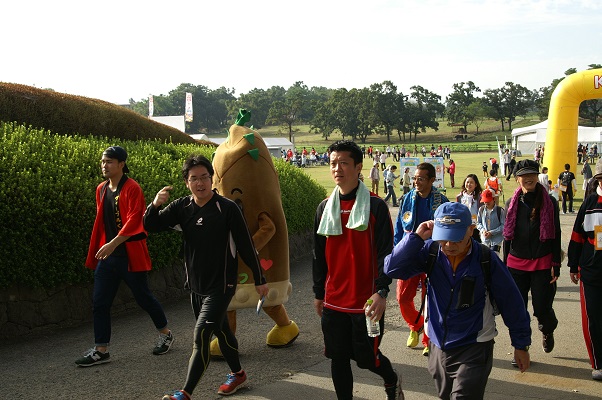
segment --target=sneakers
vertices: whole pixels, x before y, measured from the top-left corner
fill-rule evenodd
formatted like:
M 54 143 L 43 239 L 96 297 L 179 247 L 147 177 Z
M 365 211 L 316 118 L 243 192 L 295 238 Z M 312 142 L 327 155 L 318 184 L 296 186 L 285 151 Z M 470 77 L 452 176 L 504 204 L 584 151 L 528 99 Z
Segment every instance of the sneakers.
M 599 381 L 601 381 L 602 379 L 602 369 L 595 369 L 593 370 L 592 371 L 592 379 Z
M 555 342 L 553 333 L 549 333 L 548 335 L 544 334 L 543 336 L 542 343 L 544 352 L 549 353 L 553 350 Z
M 513 358 L 511 362 L 512 366 L 516 368 L 519 368 L 518 364 L 515 358 Z
M 422 327 L 419 331 L 410 330 L 410 333 L 407 340 L 407 347 L 413 348 L 417 346 L 418 345 L 420 333 L 424 330 L 423 329 Z
M 428 346 L 426 347 L 424 347 L 422 354 L 424 356 L 428 357 L 430 353 L 430 350 Z
M 167 353 L 172 345 L 175 339 L 171 331 L 166 335 L 164 334 L 159 333 L 159 339 L 156 346 L 153 350 L 153 354 L 156 355 L 161 355 Z
M 247 379 L 246 371 L 242 371 L 241 375 L 234 373 L 229 373 L 227 376 L 226 382 L 220 386 L 219 391 L 218 389 L 218 394 L 223 395 L 230 395 L 235 393 L 241 385 L 245 383 Z
M 75 361 L 76 365 L 82 367 L 87 367 L 96 365 L 110 362 L 110 356 L 109 352 L 103 353 L 99 351 L 94 348 L 90 348 L 83 356 Z
M 397 377 L 397 381 L 395 385 L 385 385 L 385 391 L 387 396 L 387 400 L 403 400 L 405 399 L 404 394 L 402 388 L 402 381 L 401 376 L 400 374 L 396 372 Z
M 162 400 L 191 400 L 190 396 L 186 391 L 182 390 L 177 390 L 172 394 L 163 396 Z

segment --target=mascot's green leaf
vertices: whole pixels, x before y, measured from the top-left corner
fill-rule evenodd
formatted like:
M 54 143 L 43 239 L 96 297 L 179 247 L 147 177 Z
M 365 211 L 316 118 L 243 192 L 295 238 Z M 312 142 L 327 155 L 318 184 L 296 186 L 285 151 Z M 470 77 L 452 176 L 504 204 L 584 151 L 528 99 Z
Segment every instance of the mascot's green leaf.
M 240 126 L 244 126 L 244 124 L 250 120 L 251 116 L 251 112 L 245 109 L 239 109 L 238 115 L 235 124 Z
M 255 148 L 257 149 L 254 149 L 248 150 L 249 155 L 253 158 L 253 160 L 257 161 L 259 157 L 259 149 Z
M 247 133 L 249 134 L 245 134 L 244 137 L 251 145 L 254 145 L 255 139 L 255 137 L 253 133 Z

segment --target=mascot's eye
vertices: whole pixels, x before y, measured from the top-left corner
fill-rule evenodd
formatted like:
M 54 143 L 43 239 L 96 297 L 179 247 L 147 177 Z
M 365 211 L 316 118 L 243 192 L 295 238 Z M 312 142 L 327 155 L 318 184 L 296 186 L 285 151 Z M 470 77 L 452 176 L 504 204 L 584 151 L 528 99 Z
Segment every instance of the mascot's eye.
M 243 210 L 243 203 L 241 199 L 235 199 L 234 201 L 238 206 L 241 210 L 242 212 Z

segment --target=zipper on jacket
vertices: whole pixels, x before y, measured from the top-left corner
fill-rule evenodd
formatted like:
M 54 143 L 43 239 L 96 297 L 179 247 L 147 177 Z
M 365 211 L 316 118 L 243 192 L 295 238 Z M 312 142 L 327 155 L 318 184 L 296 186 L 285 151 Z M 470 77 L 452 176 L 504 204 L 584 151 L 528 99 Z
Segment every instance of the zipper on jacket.
M 441 344 L 441 349 L 445 351 L 445 345 L 447 337 L 448 331 L 448 327 L 447 323 L 449 311 L 451 307 L 451 305 L 453 301 L 454 292 L 456 283 L 455 280 L 456 275 L 455 270 L 452 275 L 454 283 L 454 284 L 451 288 L 451 294 L 449 303 L 445 312 L 443 320 L 444 332 L 443 340 Z

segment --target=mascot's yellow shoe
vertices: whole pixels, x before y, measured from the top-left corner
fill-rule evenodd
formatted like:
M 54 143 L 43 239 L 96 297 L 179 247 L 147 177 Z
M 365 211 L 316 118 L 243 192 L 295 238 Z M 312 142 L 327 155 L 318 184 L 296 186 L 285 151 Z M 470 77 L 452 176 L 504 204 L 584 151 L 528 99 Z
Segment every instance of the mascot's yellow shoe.
M 297 338 L 299 334 L 299 329 L 296 323 L 292 319 L 290 324 L 286 326 L 281 326 L 275 325 L 272 329 L 267 335 L 266 339 L 266 343 L 269 347 L 278 348 L 287 347 L 293 344 L 293 343 Z
M 219 347 L 218 341 L 217 338 L 215 338 L 211 341 L 210 346 L 210 356 L 213 357 L 219 358 L 223 358 L 223 356 Z

